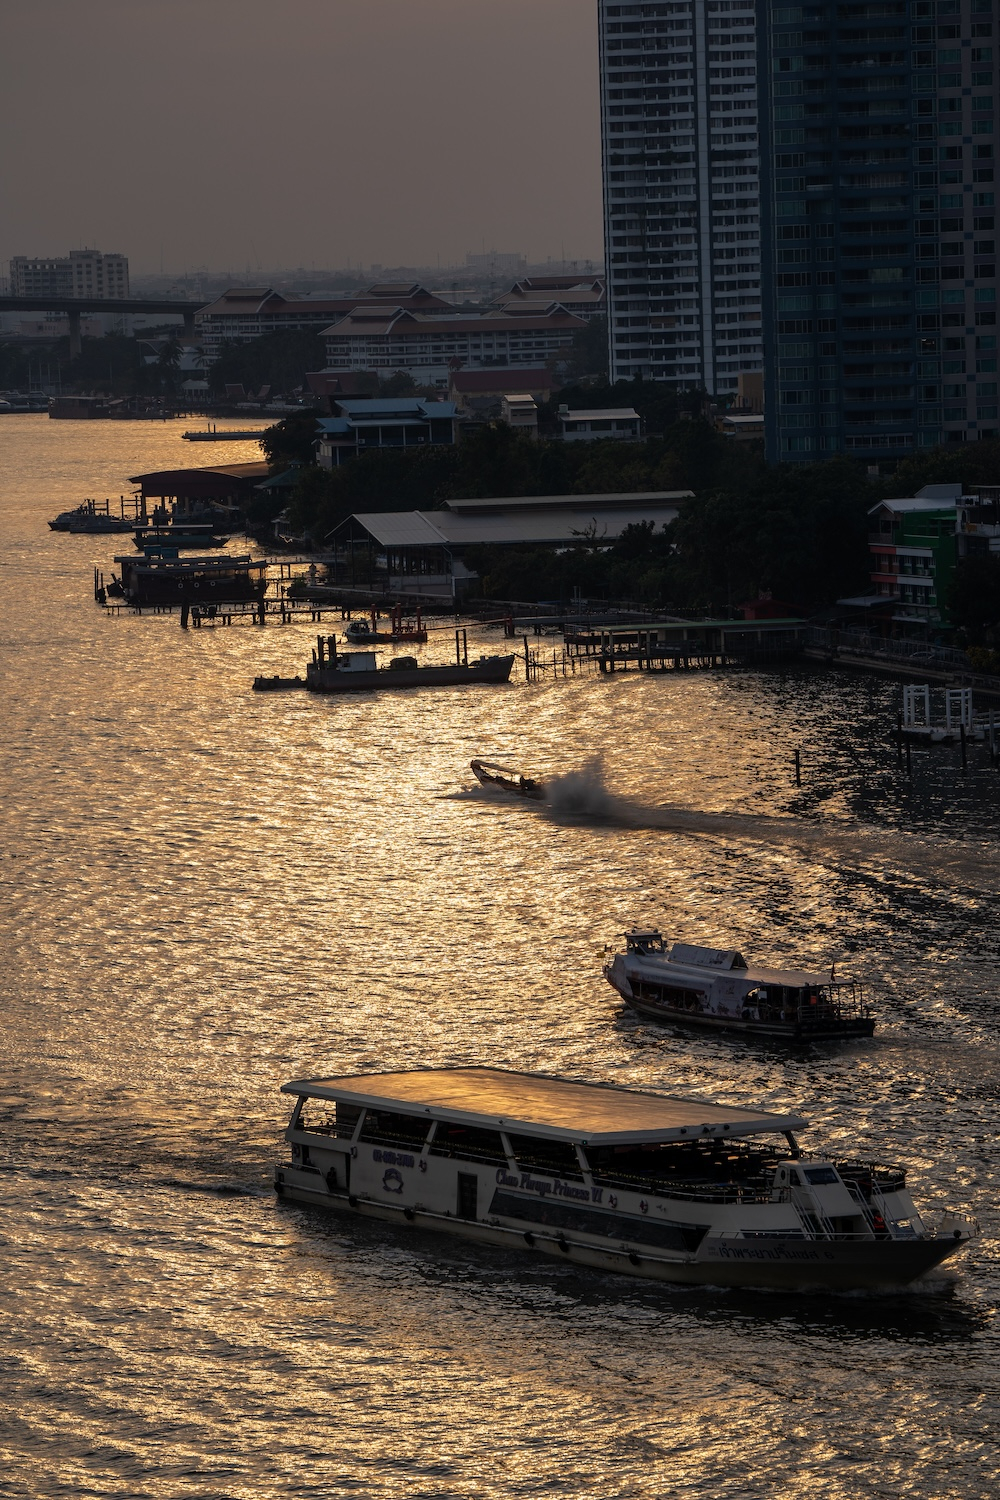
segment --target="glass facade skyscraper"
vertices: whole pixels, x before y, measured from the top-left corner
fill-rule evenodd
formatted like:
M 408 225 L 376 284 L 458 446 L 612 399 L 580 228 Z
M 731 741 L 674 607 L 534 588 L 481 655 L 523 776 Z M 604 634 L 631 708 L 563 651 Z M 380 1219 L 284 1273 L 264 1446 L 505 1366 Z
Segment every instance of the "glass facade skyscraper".
M 599 14 L 605 231 L 612 379 L 643 377 L 719 393 L 735 391 L 740 371 L 761 371 L 756 30 L 753 0 L 671 0 L 667 3 L 613 4 L 599 0 Z
M 996 0 L 870 0 L 866 3 L 786 4 L 779 0 L 758 0 L 763 285 L 768 458 L 806 462 L 843 451 L 883 470 L 914 449 L 998 434 L 997 297 L 995 234 Z

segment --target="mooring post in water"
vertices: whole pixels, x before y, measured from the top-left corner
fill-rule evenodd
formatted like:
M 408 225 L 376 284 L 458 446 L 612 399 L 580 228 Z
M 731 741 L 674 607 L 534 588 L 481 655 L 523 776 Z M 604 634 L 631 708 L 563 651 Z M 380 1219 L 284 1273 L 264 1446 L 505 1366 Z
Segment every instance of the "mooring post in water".
M 967 739 L 966 730 L 964 722 L 960 722 L 959 727 L 961 762 L 963 773 L 967 768 Z
M 897 745 L 897 763 L 901 764 L 903 759 L 903 719 L 901 713 L 897 715 L 897 731 L 896 735 Z
M 262 628 L 266 623 L 266 604 L 265 600 L 262 596 L 258 603 L 257 622 Z
M 525 678 L 526 682 L 530 681 L 530 662 L 528 637 L 525 633 L 523 637 L 524 660 L 525 668 Z
M 912 774 L 911 744 L 907 739 L 905 747 L 906 775 L 911 776 Z
M 801 767 L 800 750 L 796 747 L 794 754 L 795 782 L 796 786 L 801 786 Z
M 188 630 L 189 608 L 189 604 L 186 602 L 182 604 L 180 622 L 182 630 Z
M 989 743 L 991 764 L 996 765 L 998 760 L 995 730 L 995 710 L 991 707 L 989 714 Z

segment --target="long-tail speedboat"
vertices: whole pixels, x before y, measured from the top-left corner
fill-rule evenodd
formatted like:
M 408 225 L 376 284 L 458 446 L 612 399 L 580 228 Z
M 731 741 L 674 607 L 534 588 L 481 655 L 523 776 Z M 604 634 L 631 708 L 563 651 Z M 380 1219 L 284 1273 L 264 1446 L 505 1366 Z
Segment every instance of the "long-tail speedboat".
M 478 781 L 485 787 L 506 792 L 516 796 L 538 800 L 545 800 L 545 789 L 541 782 L 525 776 L 514 769 L 479 759 L 473 759 L 470 764 L 472 770 Z
M 594 1268 L 676 1283 L 833 1290 L 906 1285 L 923 1276 L 979 1234 L 975 1220 L 951 1211 L 925 1217 L 912 1202 L 901 1167 L 803 1153 L 794 1133 L 806 1124 L 800 1117 L 541 1075 L 474 1067 L 301 1079 L 282 1085 L 296 1101 L 286 1135 L 291 1158 L 275 1168 L 275 1190 L 289 1200 L 555 1257 Z
M 658 929 L 627 931 L 625 951 L 604 966 L 604 976 L 632 1009 L 650 1020 L 799 1041 L 872 1036 L 875 1022 L 862 985 L 854 980 L 835 981 L 833 975 L 750 966 L 739 952 L 675 943 L 668 949 Z

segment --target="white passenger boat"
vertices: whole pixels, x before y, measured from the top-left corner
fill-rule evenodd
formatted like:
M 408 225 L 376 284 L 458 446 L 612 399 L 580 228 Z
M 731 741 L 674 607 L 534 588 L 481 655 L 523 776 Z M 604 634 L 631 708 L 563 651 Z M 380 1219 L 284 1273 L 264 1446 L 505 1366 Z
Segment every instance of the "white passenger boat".
M 722 950 L 674 942 L 669 951 L 659 930 L 634 930 L 625 933 L 626 950 L 604 966 L 604 976 L 632 1009 L 652 1020 L 796 1041 L 822 1040 L 873 1035 L 875 1022 L 862 985 L 853 979 L 837 982 L 830 976 L 798 970 L 782 970 L 750 966 L 737 950 Z
M 932 1220 L 916 1211 L 901 1168 L 802 1153 L 794 1135 L 805 1123 L 801 1118 L 584 1082 L 489 1068 L 460 1068 L 294 1080 L 282 1088 L 297 1099 L 286 1134 L 291 1159 L 275 1169 L 275 1189 L 286 1199 L 564 1258 L 576 1264 L 676 1283 L 836 1289 L 907 1285 L 925 1274 L 979 1233 L 974 1220 L 949 1211 Z

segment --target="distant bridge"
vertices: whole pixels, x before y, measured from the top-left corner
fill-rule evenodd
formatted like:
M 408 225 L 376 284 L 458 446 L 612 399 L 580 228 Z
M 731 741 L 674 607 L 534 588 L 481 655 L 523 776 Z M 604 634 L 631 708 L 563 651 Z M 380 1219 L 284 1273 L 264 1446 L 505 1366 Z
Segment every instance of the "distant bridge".
M 184 334 L 194 334 L 194 315 L 205 305 L 203 301 L 184 301 L 166 298 L 87 298 L 51 296 L 35 297 L 0 296 L 0 312 L 59 312 L 68 314 L 70 326 L 70 357 L 78 357 L 81 351 L 81 316 L 85 313 L 155 313 L 180 314 L 184 321 Z

